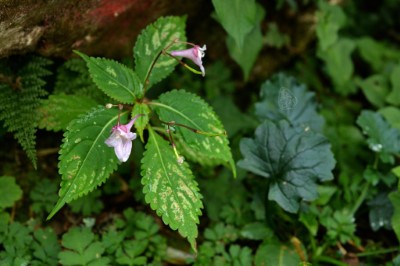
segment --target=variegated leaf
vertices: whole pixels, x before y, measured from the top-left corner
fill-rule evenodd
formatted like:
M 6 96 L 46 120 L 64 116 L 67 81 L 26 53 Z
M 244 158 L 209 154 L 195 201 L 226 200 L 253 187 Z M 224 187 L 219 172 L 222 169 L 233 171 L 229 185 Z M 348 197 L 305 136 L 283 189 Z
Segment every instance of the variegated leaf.
M 63 176 L 59 193 L 59 199 L 56 205 L 48 216 L 48 220 L 67 203 L 88 193 L 106 181 L 109 176 L 118 166 L 118 160 L 113 149 L 106 146 L 105 141 L 110 135 L 111 128 L 117 124 L 118 116 L 118 110 L 114 109 L 106 109 L 101 105 L 86 114 L 70 123 L 64 136 L 63 143 L 60 153 L 59 173 Z M 128 112 L 121 113 L 121 122 L 126 123 Z
M 135 58 L 135 70 L 143 84 L 149 88 L 169 75 L 177 64 L 176 60 L 166 55 L 160 54 L 162 50 L 172 43 L 176 40 L 182 41 L 186 41 L 185 30 L 185 23 L 186 19 L 183 17 L 175 17 L 171 16 L 169 17 L 164 17 L 160 18 L 152 24 L 146 27 L 138 37 L 137 41 L 133 50 Z M 179 43 L 177 43 L 169 48 L 177 50 L 183 49 L 186 45 Z M 155 64 L 153 70 L 152 68 L 155 61 L 157 61 Z M 148 84 L 144 84 L 148 78 Z
M 142 183 L 144 186 L 143 190 L 146 202 L 150 203 L 151 208 L 156 211 L 158 215 L 162 217 L 164 223 L 169 225 L 174 230 L 178 230 L 181 235 L 187 238 L 194 250 L 196 250 L 196 244 L 195 240 L 198 234 L 197 225 L 200 222 L 198 217 L 201 213 L 202 204 L 198 186 L 190 169 L 186 162 L 178 163 L 172 148 L 167 141 L 157 134 L 149 127 L 149 138 L 142 162 Z
M 122 64 L 109 59 L 90 57 L 75 50 L 75 53 L 81 56 L 86 62 L 89 69 L 89 72 L 95 84 L 106 94 L 110 97 L 122 103 L 134 103 L 135 99 L 143 97 L 142 84 L 134 71 Z
M 236 174 L 236 169 L 229 146 L 229 142 L 222 124 L 212 108 L 203 100 L 199 97 L 191 93 L 186 92 L 182 90 L 175 90 L 162 94 L 159 99 L 159 102 L 152 102 L 151 105 L 155 106 L 161 120 L 165 122 L 175 122 L 192 128 L 201 131 L 206 134 L 196 133 L 184 127 L 179 126 L 175 126 L 176 132 L 189 147 L 192 154 L 197 154 L 202 157 L 207 157 L 212 161 L 214 166 L 221 164 L 229 164 L 235 176 Z

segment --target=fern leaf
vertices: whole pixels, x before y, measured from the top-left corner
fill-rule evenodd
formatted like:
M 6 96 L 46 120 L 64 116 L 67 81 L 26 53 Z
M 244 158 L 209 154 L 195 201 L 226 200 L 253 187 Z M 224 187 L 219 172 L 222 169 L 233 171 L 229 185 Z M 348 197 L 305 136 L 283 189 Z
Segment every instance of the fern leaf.
M 27 60 L 17 71 L 13 71 L 10 67 L 3 65 L 2 70 L 4 69 L 0 75 L 1 79 L 0 84 L 0 120 L 4 121 L 4 125 L 8 132 L 12 132 L 33 164 L 35 168 L 37 159 L 35 146 L 36 142 L 36 134 L 38 122 L 38 116 L 37 109 L 40 105 L 41 98 L 48 94 L 43 88 L 46 83 L 43 77 L 52 74 L 45 68 L 52 63 L 49 59 L 33 56 Z

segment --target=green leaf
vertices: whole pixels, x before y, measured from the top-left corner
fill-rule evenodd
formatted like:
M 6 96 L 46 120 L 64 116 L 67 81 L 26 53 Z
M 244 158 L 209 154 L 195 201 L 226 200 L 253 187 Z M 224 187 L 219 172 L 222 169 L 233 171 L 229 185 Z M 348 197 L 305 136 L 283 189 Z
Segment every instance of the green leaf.
M 251 42 L 245 42 L 241 45 L 238 44 L 232 36 L 228 36 L 227 41 L 227 45 L 230 56 L 237 62 L 243 71 L 244 79 L 247 80 L 254 64 L 263 45 L 263 38 L 260 24 L 266 14 L 263 8 L 257 5 L 256 16 L 256 22 L 253 28 L 245 37 L 252 40 Z M 246 3 L 249 1 L 241 1 L 241 3 Z M 229 5 L 231 6 L 231 3 L 224 1 Z
M 81 56 L 86 61 L 91 77 L 100 90 L 109 96 L 122 103 L 134 103 L 135 99 L 143 97 L 142 85 L 136 73 L 127 67 L 115 61 L 107 59 L 90 57 L 75 50 L 75 53 Z
M 400 51 L 397 49 L 383 42 L 377 41 L 370 37 L 364 37 L 356 40 L 357 44 L 357 47 L 359 51 L 361 58 L 365 60 L 372 68 L 375 72 L 379 72 L 384 71 L 386 66 L 389 64 L 396 62 L 400 59 Z
M 373 111 L 363 110 L 357 120 L 357 124 L 362 128 L 364 134 L 368 136 L 367 142 L 369 147 L 371 150 L 380 154 L 380 157 L 383 162 L 394 163 L 393 155 L 400 153 L 400 131 L 397 129 L 391 127 L 383 118 L 379 113 L 371 112 Z
M 390 94 L 388 95 L 387 100 L 390 104 L 396 105 L 400 105 L 400 64 L 393 69 L 391 75 L 390 74 L 390 79 L 392 86 L 392 90 Z
M 356 83 L 362 90 L 369 102 L 378 107 L 382 107 L 385 105 L 386 97 L 388 96 L 389 92 L 388 83 L 386 77 L 380 74 L 375 74 L 363 80 L 361 79 L 356 80 Z
M 325 50 L 335 43 L 338 39 L 338 33 L 340 28 L 345 24 L 346 20 L 346 16 L 342 9 L 337 5 L 333 5 L 327 2 L 323 1 L 319 1 L 319 10 L 317 13 L 317 22 L 316 33 L 319 41 L 319 45 L 322 50 Z
M 89 228 L 71 228 L 68 232 L 63 235 L 62 240 L 62 245 L 67 249 L 59 253 L 59 257 L 61 265 L 78 265 L 103 266 L 109 265 L 110 261 L 108 258 L 100 257 L 104 252 L 104 248 L 100 242 L 94 240 L 94 235 Z
M 260 91 L 261 101 L 255 104 L 255 112 L 257 116 L 261 121 L 266 120 L 277 122 L 281 120 L 285 120 L 295 127 L 299 127 L 302 129 L 311 129 L 317 132 L 322 132 L 324 121 L 322 117 L 316 112 L 317 106 L 314 93 L 308 92 L 306 86 L 297 82 L 296 79 L 281 73 L 274 76 L 263 84 Z
M 60 198 L 50 214 L 49 213 L 48 219 L 52 217 L 64 204 L 84 195 L 103 183 L 117 167 L 118 161 L 113 149 L 106 146 L 105 141 L 110 135 L 111 128 L 117 124 L 118 116 L 118 110 L 112 109 L 106 109 L 101 106 L 70 123 L 64 136 L 63 144 L 61 148 L 60 155 L 59 171 L 62 176 L 61 187 L 59 193 Z M 127 112 L 121 114 L 122 121 L 126 120 L 127 116 Z
M 391 223 L 391 219 L 393 215 L 394 209 L 388 197 L 388 193 L 382 192 L 375 197 L 367 203 L 369 210 L 369 219 L 370 225 L 373 231 L 377 231 L 381 228 L 384 228 L 388 230 L 392 229 Z
M 398 240 L 400 240 L 400 192 L 398 191 L 396 191 L 389 194 L 389 198 L 394 208 L 394 212 L 392 217 L 391 219 L 391 223 L 394 231 L 396 235 Z
M 284 244 L 277 241 L 272 241 L 259 245 L 261 246 L 257 249 L 254 262 L 255 262 L 255 265 L 269 265 L 280 266 L 297 265 L 301 262 L 300 258 L 292 244 Z
M 387 106 L 387 107 L 382 108 L 378 111 L 385 119 L 390 125 L 391 126 L 395 128 L 400 130 L 400 120 L 398 119 L 400 116 L 400 109 L 396 107 L 391 106 Z
M 3 208 L 12 207 L 16 201 L 20 200 L 22 197 L 22 190 L 19 185 L 17 185 L 14 177 L 6 176 L 1 176 L 0 179 L 0 209 Z
M 65 130 L 67 126 L 72 120 L 76 118 L 80 115 L 85 113 L 94 107 L 98 105 L 95 101 L 88 97 L 84 96 L 72 95 L 59 94 L 57 95 L 52 95 L 47 99 L 42 101 L 42 105 L 38 110 L 40 119 L 39 122 L 39 128 L 45 128 L 48 130 L 52 130 L 56 131 Z
M 333 178 L 332 171 L 335 165 L 335 161 L 331 152 L 329 143 L 321 134 L 310 131 L 299 131 L 292 127 L 285 121 L 277 123 L 266 121 L 259 126 L 256 130 L 254 139 L 244 138 L 240 144 L 240 150 L 245 158 L 237 163 L 242 168 L 268 179 L 269 181 L 269 189 L 268 198 L 277 202 L 286 211 L 294 213 L 298 211 L 301 200 L 311 201 L 317 198 L 317 180 L 322 181 L 326 181 Z
M 336 91 L 343 95 L 347 95 L 356 91 L 356 87 L 350 82 L 353 74 L 354 68 L 353 62 L 351 56 L 356 46 L 353 40 L 344 38 L 340 38 L 340 39 L 328 48 L 327 50 L 318 52 L 318 56 L 325 61 L 326 65 L 326 69 L 332 80 L 335 86 Z
M 69 203 L 72 212 L 74 213 L 81 214 L 85 216 L 87 216 L 100 213 L 104 206 L 103 202 L 98 198 L 102 195 L 100 190 L 95 190 L 88 194 Z
M 254 222 L 246 224 L 242 229 L 241 228 L 240 234 L 242 237 L 253 240 L 262 240 L 270 238 L 273 236 L 273 232 L 269 227 L 268 228 L 264 222 Z
M 56 203 L 58 199 L 57 190 L 58 185 L 52 180 L 48 179 L 41 179 L 35 186 L 30 193 L 30 198 L 33 202 L 31 205 L 32 211 L 38 214 L 44 211 L 47 213 L 51 211 L 53 207 Z
M 175 126 L 176 133 L 180 135 L 188 146 L 192 149 L 206 157 L 214 160 L 214 165 L 229 163 L 234 174 L 236 177 L 236 169 L 229 146 L 229 142 L 222 124 L 210 106 L 204 100 L 193 94 L 180 90 L 175 90 L 162 94 L 159 99 L 159 102 L 153 102 L 150 104 L 158 108 L 156 110 L 162 121 L 169 122 L 173 121 L 182 124 L 200 131 L 212 134 L 221 134 L 217 136 L 209 136 L 206 134 L 200 134 L 183 127 Z
M 0 251 L 0 265 L 30 265 L 32 255 L 30 249 L 32 245 L 33 240 L 31 234 L 31 229 L 17 222 L 15 222 L 8 225 L 4 233 L 4 235 L 0 234 L 0 243 L 2 244 L 2 248 Z
M 35 240 L 32 245 L 33 249 L 33 254 L 36 259 L 32 265 L 56 265 L 58 261 L 58 254 L 60 251 L 60 245 L 58 242 L 57 236 L 52 228 L 40 229 L 34 231 L 34 238 Z
M 162 17 L 144 29 L 139 36 L 133 49 L 135 60 L 135 70 L 142 84 L 144 84 L 149 88 L 171 74 L 177 62 L 174 58 L 161 54 L 162 50 L 172 43 L 177 39 L 182 42 L 186 42 L 185 27 L 186 17 L 171 17 Z M 175 50 L 184 49 L 185 45 L 176 43 L 170 48 Z M 152 70 L 153 63 L 157 60 L 153 68 Z M 149 84 L 145 84 L 147 78 Z
M 115 254 L 117 263 L 123 265 L 146 265 L 147 261 L 147 257 L 142 255 L 146 249 L 148 244 L 147 241 L 131 240 L 127 240 L 129 241 L 124 241 L 122 245 L 118 249 Z
M 235 43 L 240 51 L 245 43 L 245 40 L 248 35 L 260 21 L 256 18 L 259 11 L 262 7 L 257 4 L 255 0 L 249 0 L 245 1 L 237 0 L 228 1 L 220 0 L 212 0 L 218 19 L 222 26 L 228 34 L 228 35 L 232 37 Z
M 269 24 L 267 33 L 265 37 L 266 43 L 270 46 L 278 48 L 278 49 L 283 47 L 285 45 L 289 44 L 290 40 L 290 36 L 281 32 L 278 26 L 275 22 L 274 22 L 269 23 Z
M 174 230 L 178 229 L 181 235 L 187 238 L 194 250 L 196 250 L 196 245 L 195 240 L 198 234 L 197 225 L 200 222 L 198 217 L 201 213 L 202 204 L 198 186 L 186 162 L 179 164 L 169 143 L 158 135 L 149 127 L 149 138 L 142 162 L 142 177 L 143 191 L 147 203 L 150 203 L 151 208 L 156 211 L 158 215 L 162 217 L 164 223 L 168 225 Z
M 52 62 L 45 58 L 33 56 L 26 56 L 14 62 L 15 58 L 11 58 L 0 61 L 0 72 L 1 79 L 0 86 L 0 121 L 4 122 L 3 127 L 9 132 L 13 133 L 14 137 L 20 144 L 36 169 L 37 161 L 35 145 L 36 143 L 36 134 L 38 123 L 38 115 L 37 110 L 41 103 L 42 98 L 48 94 L 45 88 L 46 82 L 44 78 L 52 73 L 46 69 Z M 18 65 L 18 71 L 13 71 L 9 68 L 14 64 Z
M 132 113 L 132 117 L 134 117 L 139 114 L 141 114 L 144 116 L 140 116 L 136 121 L 134 124 L 135 127 L 143 143 L 144 139 L 143 138 L 143 132 L 149 122 L 151 110 L 147 104 L 140 103 L 136 103 L 133 108 Z

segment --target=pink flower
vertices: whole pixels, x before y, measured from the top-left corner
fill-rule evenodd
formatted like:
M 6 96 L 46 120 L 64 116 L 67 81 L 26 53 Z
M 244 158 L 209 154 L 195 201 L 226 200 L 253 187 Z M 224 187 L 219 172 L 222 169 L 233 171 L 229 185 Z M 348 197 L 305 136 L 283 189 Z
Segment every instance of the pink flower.
M 115 153 L 120 162 L 126 162 L 130 155 L 132 147 L 132 141 L 137 137 L 136 133 L 129 132 L 138 117 L 143 116 L 140 114 L 134 117 L 128 124 L 122 125 L 118 124 L 112 128 L 112 132 L 110 137 L 105 141 L 105 144 L 110 147 L 114 147 Z
M 204 57 L 206 49 L 206 45 L 203 45 L 202 49 L 201 47 L 197 45 L 193 45 L 193 48 L 182 50 L 173 51 L 170 53 L 172 56 L 176 56 L 183 57 L 187 58 L 191 60 L 197 65 L 200 67 L 202 74 L 203 78 L 205 75 L 205 70 L 202 64 L 202 58 Z

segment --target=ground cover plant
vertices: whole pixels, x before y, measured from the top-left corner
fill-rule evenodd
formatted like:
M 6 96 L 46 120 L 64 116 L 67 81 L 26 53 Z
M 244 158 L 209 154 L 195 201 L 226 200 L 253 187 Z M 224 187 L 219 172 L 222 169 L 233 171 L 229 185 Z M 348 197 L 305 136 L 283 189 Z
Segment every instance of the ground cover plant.
M 400 75 L 399 22 L 393 18 L 397 1 L 388 0 L 381 3 L 364 5 L 359 1 L 280 1 L 268 4 L 255 1 L 234 1 L 212 0 L 210 16 L 224 34 L 219 40 L 226 54 L 218 60 L 208 60 L 214 48 L 201 40 L 195 43 L 187 36 L 193 36 L 187 16 L 163 16 L 146 26 L 137 37 L 130 58 L 117 59 L 87 54 L 77 48 L 69 59 L 46 57 L 35 54 L 18 55 L 0 59 L 1 176 L 0 183 L 0 265 L 327 265 L 400 265 L 400 195 L 399 188 L 400 122 Z M 311 21 L 310 33 L 301 32 L 301 28 L 290 29 L 274 13 Z M 292 56 L 267 74 L 259 75 L 266 66 L 290 51 Z M 304 44 L 298 41 L 299 35 L 310 36 Z

